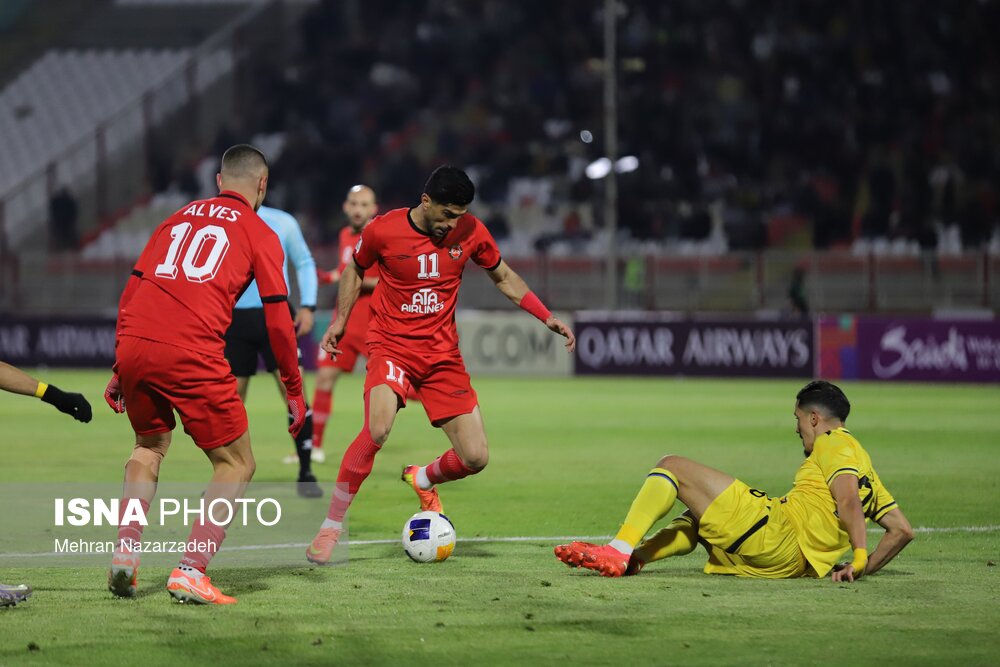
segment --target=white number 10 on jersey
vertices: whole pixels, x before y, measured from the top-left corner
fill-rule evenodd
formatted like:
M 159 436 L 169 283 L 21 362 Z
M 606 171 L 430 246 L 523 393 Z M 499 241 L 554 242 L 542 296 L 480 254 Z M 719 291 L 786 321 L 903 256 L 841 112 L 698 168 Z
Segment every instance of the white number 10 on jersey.
M 224 228 L 216 225 L 208 225 L 195 232 L 181 262 L 185 277 L 191 282 L 202 283 L 214 278 L 229 247 L 228 237 Z M 157 265 L 155 275 L 162 278 L 175 279 L 178 271 L 177 264 L 178 258 L 192 228 L 192 223 L 182 222 L 172 227 L 169 232 L 172 240 L 163 263 Z M 200 265 L 195 264 L 202 252 L 209 243 L 213 244 Z

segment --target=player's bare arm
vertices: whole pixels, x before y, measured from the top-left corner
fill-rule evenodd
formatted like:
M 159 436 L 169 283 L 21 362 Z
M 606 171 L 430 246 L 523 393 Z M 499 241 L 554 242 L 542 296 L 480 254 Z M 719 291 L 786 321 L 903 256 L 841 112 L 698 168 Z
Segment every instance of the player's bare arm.
M 499 265 L 488 273 L 499 291 L 515 304 L 539 318 L 552 331 L 563 336 L 567 339 L 565 346 L 568 352 L 574 352 L 576 341 L 575 336 L 569 327 L 560 320 L 546 311 L 547 315 L 544 319 L 539 315 L 538 306 L 544 311 L 544 308 L 531 291 L 526 283 L 505 261 L 501 260 Z M 535 308 L 526 307 L 526 297 L 535 301 L 537 305 Z
M 850 474 L 842 474 L 830 483 L 830 489 L 836 503 L 838 516 L 848 535 L 853 551 L 854 557 L 851 563 L 845 567 L 834 572 L 831 579 L 835 582 L 845 581 L 851 582 L 865 574 L 868 557 L 867 552 L 867 539 L 865 519 L 858 492 L 858 478 Z
M 15 367 L 0 361 L 0 389 L 17 394 L 36 397 L 80 421 L 85 423 L 91 421 L 92 411 L 89 402 L 79 393 L 64 392 L 54 385 L 50 385 L 35 378 Z
M 878 522 L 886 531 L 876 547 L 869 556 L 868 564 L 865 570 L 866 575 L 877 572 L 901 552 L 906 545 L 914 539 L 914 531 L 904 514 L 898 507 L 888 512 Z
M 309 334 L 312 330 L 314 326 L 314 316 L 312 311 L 306 307 L 302 307 L 296 311 L 296 315 L 294 321 L 296 332 L 299 336 L 303 336 Z
M 334 358 L 341 353 L 336 346 L 344 334 L 350 314 L 361 292 L 363 281 L 363 271 L 352 258 L 350 263 L 341 277 L 338 293 L 338 303 L 337 314 L 322 338 L 321 348 Z
M 13 393 L 30 396 L 35 395 L 39 385 L 39 381 L 20 370 L 4 362 L 0 362 L 0 389 Z
M 330 271 L 317 270 L 317 274 L 321 283 L 330 284 L 339 283 L 341 276 L 341 272 L 335 269 Z M 361 293 L 366 294 L 373 292 L 379 280 L 378 278 L 364 278 L 361 288 Z

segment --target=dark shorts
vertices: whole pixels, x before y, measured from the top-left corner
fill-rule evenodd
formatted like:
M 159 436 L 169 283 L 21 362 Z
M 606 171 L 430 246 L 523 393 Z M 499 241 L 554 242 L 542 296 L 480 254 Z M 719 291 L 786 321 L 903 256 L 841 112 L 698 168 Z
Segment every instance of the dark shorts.
M 256 374 L 259 364 L 258 360 L 262 358 L 266 369 L 269 373 L 277 370 L 277 363 L 273 353 L 267 331 L 263 308 L 234 308 L 232 323 L 225 335 L 225 356 L 231 366 L 233 375 L 237 377 L 250 377 Z M 294 309 L 289 305 L 290 310 L 294 320 Z M 300 349 L 298 353 L 301 365 L 302 354 Z

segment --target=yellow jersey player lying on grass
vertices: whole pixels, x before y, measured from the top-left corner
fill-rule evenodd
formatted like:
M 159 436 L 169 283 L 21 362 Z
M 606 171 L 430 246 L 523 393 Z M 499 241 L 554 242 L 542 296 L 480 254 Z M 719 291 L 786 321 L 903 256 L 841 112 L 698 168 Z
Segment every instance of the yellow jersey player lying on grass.
M 880 570 L 914 538 L 910 524 L 878 476 L 867 453 L 844 426 L 850 410 L 850 402 L 838 387 L 826 381 L 813 381 L 797 393 L 794 414 L 806 458 L 796 474 L 793 487 L 783 498 L 773 498 L 722 472 L 679 456 L 665 456 L 648 475 L 615 539 L 605 546 L 576 542 L 555 547 L 555 556 L 568 565 L 595 570 L 608 577 L 637 574 L 646 563 L 692 552 L 700 542 L 709 553 L 704 572 L 767 578 L 824 577 L 833 570 L 832 581 L 851 581 Z M 678 498 L 688 509 L 649 539 L 638 545 L 652 525 L 667 514 Z M 867 553 L 866 519 L 877 521 L 886 531 L 873 552 Z M 849 546 L 853 549 L 852 561 L 837 566 L 837 561 Z

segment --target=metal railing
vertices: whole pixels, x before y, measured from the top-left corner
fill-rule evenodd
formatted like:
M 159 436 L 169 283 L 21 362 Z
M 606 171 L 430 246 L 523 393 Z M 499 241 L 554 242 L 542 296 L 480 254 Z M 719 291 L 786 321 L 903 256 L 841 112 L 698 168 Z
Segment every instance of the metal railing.
M 618 267 L 621 309 L 693 312 L 791 311 L 788 293 L 793 269 L 803 268 L 805 295 L 811 312 L 927 313 L 937 309 L 976 310 L 1000 308 L 1000 257 L 981 253 L 949 257 L 907 258 L 852 255 L 848 253 L 802 253 L 774 250 L 757 253 L 733 253 L 716 257 L 649 255 L 622 260 Z M 43 315 L 68 314 L 113 314 L 133 261 L 129 259 L 85 260 L 78 256 L 49 256 L 41 252 L 24 254 L 0 267 L 0 312 Z M 566 310 L 587 310 L 604 307 L 606 266 L 603 258 L 555 258 L 539 255 L 505 259 L 552 308 Z M 510 307 L 483 271 L 470 266 L 459 297 L 459 307 L 485 309 Z M 337 262 L 335 248 L 314 248 L 318 266 L 333 267 Z M 336 287 L 323 287 L 320 296 L 320 307 L 333 307 Z
M 799 267 L 804 271 L 804 294 L 811 312 L 929 312 L 936 309 L 1000 309 L 1000 257 L 981 253 L 939 258 L 860 256 L 837 252 L 800 253 L 781 250 L 769 250 L 757 253 L 732 253 L 715 257 L 648 255 L 619 260 L 619 306 L 624 309 L 663 310 L 689 312 L 791 311 L 789 291 L 794 268 Z M 523 258 L 507 257 L 507 261 L 551 307 L 570 310 L 602 308 L 605 302 L 604 278 L 607 268 L 604 258 L 552 258 L 541 255 Z M 471 308 L 498 308 L 505 303 L 484 273 L 467 272 L 459 305 Z

